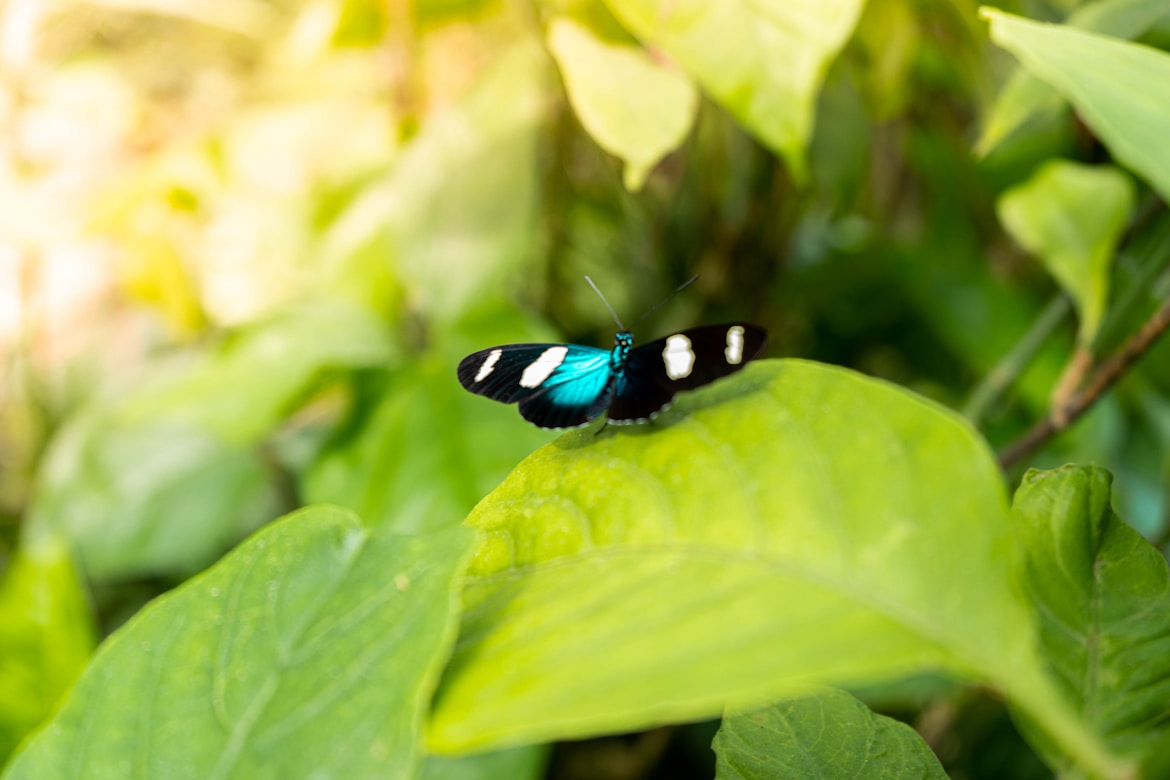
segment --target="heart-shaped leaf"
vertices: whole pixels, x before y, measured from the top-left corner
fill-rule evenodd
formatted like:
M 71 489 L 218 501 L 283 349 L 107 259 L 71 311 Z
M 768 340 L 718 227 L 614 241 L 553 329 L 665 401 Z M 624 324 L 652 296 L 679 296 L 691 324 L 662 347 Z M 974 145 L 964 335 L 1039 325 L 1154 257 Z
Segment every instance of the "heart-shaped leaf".
M 1070 715 L 1042 674 L 1034 650 L 1031 612 L 1015 585 L 1014 552 L 1001 476 L 986 445 L 964 420 L 903 390 L 847 371 L 800 361 L 763 361 L 728 379 L 687 396 L 651 426 L 571 433 L 532 455 L 471 515 L 481 535 L 466 591 L 463 632 L 438 694 L 430 734 L 433 749 L 452 752 L 630 729 L 716 714 L 728 702 L 765 702 L 810 682 L 866 684 L 930 668 L 991 682 L 1015 697 L 1087 767 L 1109 764 L 1100 747 Z
M 1046 164 L 1028 181 L 1004 193 L 996 204 L 1001 221 L 1015 240 L 1039 258 L 1073 301 L 1080 315 L 1079 340 L 1085 347 L 1091 345 L 1102 320 L 1108 300 L 1110 272 L 1114 251 L 1134 207 L 1134 187 L 1128 176 L 1111 167 L 1094 167 L 1058 160 Z
M 625 161 L 625 185 L 630 190 L 638 190 L 653 167 L 661 158 L 682 143 L 693 122 L 698 102 L 697 91 L 686 77 L 656 62 L 639 47 L 606 42 L 582 25 L 567 18 L 556 18 L 548 27 L 548 43 L 561 71 L 573 109 L 586 129 L 604 149 Z
M 461 527 L 420 538 L 369 532 L 352 513 L 320 506 L 303 510 L 262 530 L 212 568 L 147 607 L 104 643 L 56 717 L 14 760 L 3 780 L 150 777 L 182 778 L 405 777 L 414 771 L 421 757 L 419 741 L 422 714 L 453 637 L 457 580 L 471 535 Z
M 816 98 L 829 63 L 842 48 L 854 29 L 863 5 L 861 0 L 760 0 L 751 3 L 680 0 L 665 4 L 656 0 L 606 0 L 613 14 L 647 46 L 662 50 L 768 147 L 782 155 L 798 180 L 806 174 L 805 150 L 813 128 Z
M 712 745 L 718 757 L 716 780 L 770 780 L 774 778 L 866 778 L 872 780 L 919 778 L 926 780 L 945 780 L 947 775 L 937 758 L 919 735 L 907 725 L 872 712 L 861 702 L 846 692 L 833 689 L 820 690 L 778 702 L 756 711 L 726 716 Z

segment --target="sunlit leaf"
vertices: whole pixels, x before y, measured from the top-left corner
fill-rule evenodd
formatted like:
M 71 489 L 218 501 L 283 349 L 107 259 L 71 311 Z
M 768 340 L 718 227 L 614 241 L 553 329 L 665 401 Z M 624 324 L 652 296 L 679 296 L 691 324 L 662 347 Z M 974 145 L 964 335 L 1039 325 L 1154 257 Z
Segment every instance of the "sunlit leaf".
M 243 778 L 334 777 L 357 778 L 408 777 L 419 764 L 421 716 L 453 636 L 455 605 L 453 588 L 470 540 L 463 528 L 419 538 L 367 531 L 354 515 L 337 509 L 311 507 L 264 530 L 211 569 L 153 603 L 105 642 L 51 724 L 20 753 L 4 776 L 5 780 L 92 777 Z
M 1012 74 L 999 93 L 984 124 L 982 133 L 976 148 L 980 154 L 985 154 L 1032 119 L 1058 111 L 1065 103 L 1058 92 L 1024 68 L 1019 68 Z M 1135 38 L 1161 18 L 1170 14 L 1164 0 L 1102 0 L 1079 7 L 1065 20 L 1068 26 L 1126 39 Z
M 321 252 L 333 264 L 375 245 L 397 272 L 424 312 L 440 323 L 455 319 L 492 287 L 515 280 L 532 256 L 537 203 L 536 132 L 544 110 L 548 63 L 534 42 L 524 41 L 502 56 L 459 104 L 432 117 L 404 149 L 389 177 L 367 189 L 330 227 Z
M 1118 160 L 1151 184 L 1165 198 L 1170 199 L 1170 146 L 1164 142 L 1170 135 L 1170 54 L 1155 49 L 1065 27 L 1033 22 L 985 7 L 982 14 L 991 21 L 991 40 L 1014 54 L 1028 70 L 1054 87 L 1071 102 L 1085 122 L 1100 138 Z
M 28 538 L 0 577 L 0 692 L 0 767 L 20 741 L 52 713 L 59 699 L 73 682 L 89 658 L 95 642 L 88 602 L 65 545 L 53 537 Z
M 566 435 L 528 458 L 468 519 L 481 533 L 465 596 L 466 613 L 460 641 L 438 694 L 429 737 L 441 753 L 615 731 L 716 714 L 727 702 L 763 702 L 813 681 L 864 684 L 932 668 L 989 681 L 1015 696 L 1088 766 L 1108 764 L 1099 746 L 1072 718 L 1038 670 L 1029 609 L 1014 584 L 1013 549 L 1001 476 L 985 444 L 961 419 L 895 387 L 835 368 L 799 361 L 767 361 L 685 398 L 654 424 L 596 434 L 592 429 Z
M 997 204 L 1001 222 L 1017 242 L 1040 259 L 1072 299 L 1080 315 L 1079 340 L 1088 347 L 1095 337 L 1108 303 L 1110 274 L 1114 253 L 1134 206 L 1134 187 L 1128 176 L 1111 167 L 1092 167 L 1064 161 L 1054 161 L 1045 165 L 1028 181 L 1004 193 Z
M 807 694 L 778 702 L 757 711 L 726 716 L 713 743 L 718 760 L 716 777 L 720 780 L 770 780 L 774 778 L 866 778 L 872 780 L 914 778 L 945 780 L 947 775 L 938 760 L 920 736 L 908 725 L 872 712 L 862 703 L 842 690 L 819 689 Z
M 1104 469 L 1088 466 L 1069 466 L 1051 471 L 1029 471 L 1015 496 L 1014 513 L 1027 560 L 1027 587 L 1036 607 L 1046 657 L 1063 689 L 1085 718 L 1116 752 L 1141 752 L 1170 736 L 1166 703 L 1170 698 L 1170 597 L 1170 570 L 1163 555 L 1113 512 L 1110 505 L 1112 477 Z
M 783 157 L 797 178 L 804 179 L 806 169 L 805 150 L 813 129 L 816 95 L 829 64 L 850 37 L 864 4 L 859 0 L 761 0 L 751 3 L 686 0 L 664 4 L 656 0 L 607 0 L 611 11 L 649 47 L 663 51 L 766 145 Z
M 585 128 L 603 148 L 625 161 L 625 184 L 630 191 L 639 189 L 650 171 L 661 158 L 681 144 L 692 124 L 697 106 L 697 92 L 686 77 L 658 63 L 637 47 L 611 43 L 599 38 L 589 29 L 567 18 L 557 18 L 548 27 L 548 43 L 562 73 L 572 106 Z

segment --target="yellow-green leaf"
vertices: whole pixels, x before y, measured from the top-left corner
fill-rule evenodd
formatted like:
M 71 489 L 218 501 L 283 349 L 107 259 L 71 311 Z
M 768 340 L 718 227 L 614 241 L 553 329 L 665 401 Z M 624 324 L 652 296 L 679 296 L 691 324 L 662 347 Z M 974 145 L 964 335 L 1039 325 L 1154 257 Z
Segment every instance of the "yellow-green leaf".
M 1079 341 L 1088 347 L 1094 339 L 1108 303 L 1110 271 L 1116 247 L 1134 206 L 1134 187 L 1128 176 L 1114 168 L 1106 166 L 1094 167 L 1058 160 L 1046 164 L 1028 181 L 1004 193 L 996 205 L 1001 222 L 1019 244 L 1039 258 L 1073 301 L 1080 315 Z
M 0 692 L 0 765 L 21 740 L 51 714 L 58 701 L 86 665 L 95 643 L 94 632 L 88 601 L 66 547 L 58 537 L 39 534 L 27 540 L 10 561 L 0 580 Z
M 1033 118 L 1054 112 L 1064 105 L 1059 93 L 1023 67 L 1015 71 L 1002 88 L 990 110 L 976 148 L 980 154 L 986 154 Z M 1170 10 L 1164 0 L 1099 0 L 1076 9 L 1065 21 L 1069 26 L 1120 38 L 1134 38 L 1161 18 L 1170 15 Z
M 430 736 L 435 751 L 456 752 L 631 729 L 718 714 L 726 704 L 768 701 L 810 683 L 870 684 L 931 668 L 990 683 L 1009 694 L 1090 769 L 1107 766 L 1110 760 L 1055 694 L 1034 653 L 1032 613 L 1016 585 L 1015 553 L 1001 474 L 985 443 L 964 420 L 899 388 L 841 369 L 800 361 L 760 361 L 735 376 L 687 396 L 650 426 L 570 433 L 527 458 L 470 516 L 481 535 L 467 584 L 462 635 L 437 695 Z
M 1170 127 L 1170 54 L 1152 48 L 1078 30 L 1070 27 L 1038 23 L 985 7 L 981 13 L 990 20 L 992 40 L 1015 55 L 1028 70 L 1054 87 L 1071 102 L 1085 122 L 1111 151 L 1115 158 L 1151 184 L 1166 199 L 1170 199 Z
M 661 158 L 681 144 L 692 124 L 697 106 L 697 91 L 685 76 L 655 61 L 640 48 L 604 41 L 583 25 L 567 18 L 556 18 L 548 27 L 548 44 L 563 76 L 570 102 L 584 127 L 604 149 L 625 161 L 624 183 L 629 190 L 639 190 L 648 174 Z
M 606 0 L 614 15 L 649 47 L 662 50 L 768 147 L 783 156 L 796 178 L 803 179 L 806 173 L 805 151 L 813 129 L 816 98 L 827 68 L 852 33 L 863 6 L 862 0 L 757 0 L 753 3 L 682 0 L 666 3 L 655 0 Z

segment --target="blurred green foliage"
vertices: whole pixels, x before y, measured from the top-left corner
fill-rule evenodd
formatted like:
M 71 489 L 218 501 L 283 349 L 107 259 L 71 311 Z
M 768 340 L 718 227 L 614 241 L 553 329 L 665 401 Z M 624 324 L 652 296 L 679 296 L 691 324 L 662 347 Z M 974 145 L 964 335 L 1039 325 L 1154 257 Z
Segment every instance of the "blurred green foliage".
M 1104 362 L 1170 299 L 1170 12 L 1164 0 L 1020 0 L 983 16 L 973 2 L 500 0 L 71 0 L 7 3 L 0 11 L 5 156 L 0 172 L 0 763 L 45 723 L 4 777 L 73 777 L 80 729 L 107 728 L 82 756 L 116 773 L 135 755 L 135 777 L 288 777 L 317 768 L 349 777 L 573 777 L 540 743 L 717 716 L 732 693 L 771 706 L 758 717 L 834 718 L 850 740 L 889 739 L 888 750 L 961 777 L 1035 776 L 1040 766 L 1105 775 L 1165 765 L 1170 738 L 1158 709 L 1170 671 L 1157 651 L 1170 529 L 1170 342 L 1162 339 L 1068 430 L 1047 440 L 1025 465 L 1100 464 L 1025 476 L 1013 516 L 991 456 L 1049 413 L 1078 361 Z M 581 277 L 588 273 L 629 321 L 696 272 L 700 281 L 637 328 L 643 341 L 679 327 L 736 318 L 768 327 L 769 355 L 839 364 L 912 392 L 794 360 L 762 366 L 683 401 L 661 427 L 559 438 L 458 387 L 453 368 L 468 351 L 517 340 L 611 344 L 614 323 Z M 710 730 L 683 728 L 631 750 L 625 763 L 692 778 L 716 773 Z M 804 743 L 804 730 L 733 742 L 750 715 L 730 716 L 719 733 L 719 772 Z M 851 686 L 872 706 L 916 724 L 925 742 L 839 693 L 781 701 L 795 678 Z M 472 518 L 480 537 L 451 531 L 489 493 Z M 326 502 L 258 532 L 282 514 Z M 353 737 L 365 750 L 338 758 Z M 1085 675 L 1114 683 L 1084 690 Z

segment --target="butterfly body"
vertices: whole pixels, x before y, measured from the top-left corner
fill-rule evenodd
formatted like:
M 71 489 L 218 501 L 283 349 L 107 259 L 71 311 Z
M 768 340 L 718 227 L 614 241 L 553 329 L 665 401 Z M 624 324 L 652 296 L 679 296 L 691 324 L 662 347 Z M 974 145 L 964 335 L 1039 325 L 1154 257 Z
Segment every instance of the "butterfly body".
M 572 428 L 584 425 L 605 413 L 612 424 L 630 424 L 650 420 L 668 406 L 679 391 L 693 389 L 736 371 L 759 354 L 767 341 L 763 329 L 742 322 L 684 330 L 635 349 L 633 336 L 626 330 L 616 334 L 613 350 L 579 345 L 555 344 L 511 344 L 478 351 L 462 359 L 458 369 L 458 378 L 465 389 L 503 403 L 518 403 L 521 416 L 541 428 Z

